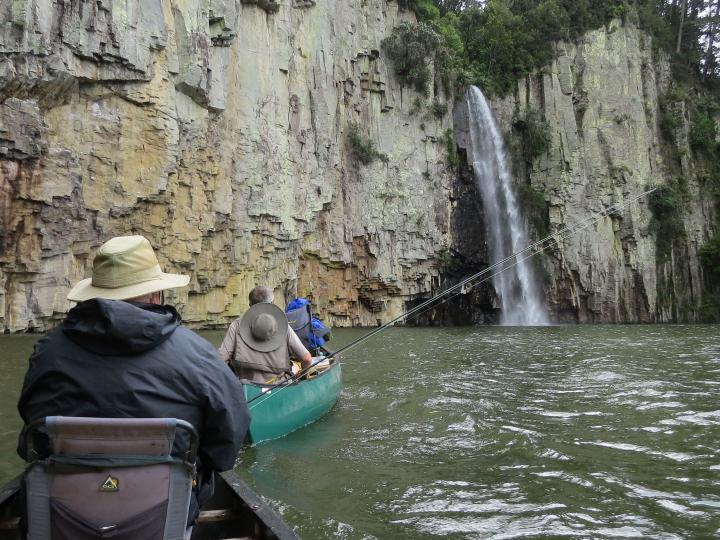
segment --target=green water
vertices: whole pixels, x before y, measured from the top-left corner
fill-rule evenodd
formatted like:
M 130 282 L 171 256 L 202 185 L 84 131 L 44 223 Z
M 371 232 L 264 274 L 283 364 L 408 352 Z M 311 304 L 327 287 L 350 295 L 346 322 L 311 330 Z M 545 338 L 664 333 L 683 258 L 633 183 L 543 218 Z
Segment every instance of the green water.
M 349 352 L 345 358 L 343 396 L 326 418 L 283 439 L 247 449 L 238 461 L 238 471 L 305 539 L 528 538 L 708 538 L 720 536 L 720 326 L 587 326 L 535 328 L 393 329 Z M 27 336 L 1 336 L 3 377 L 0 383 L 1 431 L 0 480 L 7 480 L 22 466 L 13 453 L 19 421 L 14 410 L 26 360 L 35 338 Z M 335 331 L 335 346 L 351 341 L 363 331 Z M 217 345 L 222 333 L 208 333 L 204 335 Z

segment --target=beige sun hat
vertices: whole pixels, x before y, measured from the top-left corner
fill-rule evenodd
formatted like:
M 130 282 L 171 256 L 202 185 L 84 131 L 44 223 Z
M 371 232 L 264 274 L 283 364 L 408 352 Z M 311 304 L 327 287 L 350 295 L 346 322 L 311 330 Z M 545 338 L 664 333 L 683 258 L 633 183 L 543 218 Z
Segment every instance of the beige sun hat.
M 239 331 L 241 339 L 251 348 L 260 352 L 267 352 L 275 350 L 287 339 L 288 329 L 288 324 L 286 316 L 283 310 L 274 304 L 264 302 L 252 305 L 242 318 Z
M 154 251 L 149 241 L 144 236 L 137 235 L 111 238 L 100 247 L 93 261 L 92 277 L 82 280 L 74 286 L 67 296 L 69 300 L 79 302 L 95 298 L 115 300 L 125 300 L 168 289 L 186 286 L 189 282 L 189 276 L 162 272 Z

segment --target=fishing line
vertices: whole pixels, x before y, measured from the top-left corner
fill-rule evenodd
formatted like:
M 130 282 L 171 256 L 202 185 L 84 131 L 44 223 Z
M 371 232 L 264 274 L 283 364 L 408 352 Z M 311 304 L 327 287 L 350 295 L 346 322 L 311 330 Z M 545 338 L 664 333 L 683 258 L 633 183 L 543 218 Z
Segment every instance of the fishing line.
M 510 268 L 544 251 L 553 241 L 558 242 L 600 221 L 606 217 L 615 213 L 632 203 L 637 201 L 658 189 L 657 186 L 621 203 L 616 203 L 571 226 L 566 227 L 535 242 L 461 281 L 415 307 L 326 356 L 320 358 L 288 380 L 279 383 L 263 393 L 247 401 L 248 405 L 261 397 L 265 398 L 254 406 L 260 405 L 281 391 L 294 383 L 306 373 L 322 361 L 327 360 L 362 343 L 400 321 L 425 312 L 441 305 L 460 294 L 464 293 L 481 284 Z M 442 301 L 438 301 L 452 292 L 456 293 Z M 514 259 L 514 263 L 507 266 L 502 265 Z M 482 280 L 470 285 L 468 284 L 484 276 Z M 520 255 L 527 253 L 531 252 L 525 257 L 518 259 Z M 499 268 L 498 271 L 488 276 L 487 274 Z
M 393 325 L 397 322 L 412 316 L 449 293 L 462 288 L 477 279 L 501 267 L 500 273 L 541 252 L 550 245 L 550 242 L 561 240 L 601 220 L 611 214 L 655 191 L 658 188 L 654 188 L 622 203 L 617 203 L 571 226 L 567 226 L 560 230 L 512 254 L 477 273 L 472 275 L 426 301 L 377 328 L 325 357 L 330 358 L 358 345 L 371 337 Z M 529 256 L 505 267 L 502 265 L 529 251 L 534 251 Z M 481 283 L 470 286 L 471 288 Z M 498 274 L 492 274 L 491 278 Z

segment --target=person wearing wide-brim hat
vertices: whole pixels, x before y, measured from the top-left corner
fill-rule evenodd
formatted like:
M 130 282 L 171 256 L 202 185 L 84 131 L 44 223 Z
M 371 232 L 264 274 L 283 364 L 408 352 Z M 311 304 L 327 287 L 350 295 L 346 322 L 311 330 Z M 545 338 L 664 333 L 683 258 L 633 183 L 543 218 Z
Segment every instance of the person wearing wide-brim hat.
M 273 303 L 275 297 L 271 288 L 264 286 L 257 286 L 251 291 L 249 298 L 251 307 L 241 318 L 237 319 L 231 324 L 219 349 L 220 355 L 231 364 L 240 379 L 263 383 L 282 377 L 291 377 L 293 373 L 292 357 L 300 361 L 302 371 L 311 366 L 312 360 L 311 354 L 304 346 L 294 331 L 290 328 L 284 311 Z
M 35 345 L 17 407 L 26 425 L 43 417 L 56 416 L 151 418 L 177 418 L 190 422 L 200 434 L 198 486 L 193 489 L 188 516 L 188 525 L 194 521 L 204 500 L 212 493 L 212 472 L 231 469 L 242 446 L 249 422 L 249 414 L 241 385 L 210 343 L 181 325 L 181 317 L 171 305 L 161 305 L 161 291 L 186 286 L 190 281 L 188 276 L 163 272 L 147 238 L 136 235 L 112 238 L 99 248 L 93 261 L 92 276 L 81 281 L 71 289 L 68 299 L 79 303 L 70 310 L 62 324 Z M 180 458 L 188 449 L 176 442 L 172 453 Z M 21 457 L 27 457 L 23 433 L 17 450 Z
M 114 300 L 151 300 L 150 295 L 169 289 L 187 286 L 191 277 L 185 275 L 166 273 L 162 271 L 150 242 L 143 236 L 136 235 L 113 238 L 104 243 L 99 249 L 94 259 L 92 277 L 84 279 L 77 283 L 66 296 L 69 300 L 80 302 L 95 298 Z

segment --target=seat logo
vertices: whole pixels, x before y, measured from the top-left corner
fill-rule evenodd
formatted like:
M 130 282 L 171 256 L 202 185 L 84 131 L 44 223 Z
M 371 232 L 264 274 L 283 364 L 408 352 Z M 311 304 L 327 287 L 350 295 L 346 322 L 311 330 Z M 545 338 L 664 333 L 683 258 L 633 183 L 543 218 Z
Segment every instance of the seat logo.
M 114 492 L 119 491 L 119 479 L 115 477 L 109 475 L 104 481 L 100 487 L 99 491 L 106 492 Z

